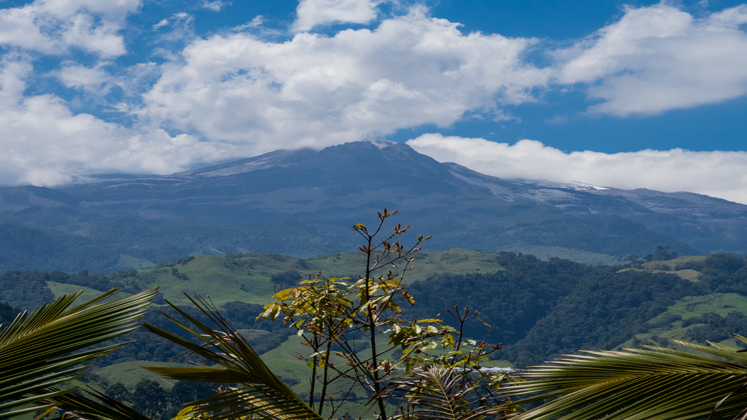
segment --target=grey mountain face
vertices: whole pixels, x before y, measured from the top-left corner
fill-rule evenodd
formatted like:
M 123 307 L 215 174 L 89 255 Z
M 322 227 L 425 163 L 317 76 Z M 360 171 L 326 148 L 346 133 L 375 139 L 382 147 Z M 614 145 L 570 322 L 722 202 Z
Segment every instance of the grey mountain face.
M 413 225 L 412 234 L 434 235 L 426 249 L 434 251 L 457 247 L 491 252 L 532 247 L 558 247 L 617 256 L 650 254 L 659 244 L 685 255 L 720 250 L 747 251 L 747 206 L 690 193 L 669 194 L 646 190 L 630 191 L 528 181 L 511 181 L 483 175 L 455 164 L 442 164 L 400 143 L 354 142 L 317 151 L 308 149 L 276 152 L 211 167 L 164 176 L 104 176 L 85 182 L 52 189 L 27 186 L 0 188 L 0 269 L 43 269 L 107 271 L 139 267 L 192 254 L 227 254 L 241 252 L 281 253 L 297 256 L 312 256 L 356 249 L 358 237 L 348 229 L 354 223 L 375 223 L 376 213 L 385 207 L 401 211 L 397 222 Z

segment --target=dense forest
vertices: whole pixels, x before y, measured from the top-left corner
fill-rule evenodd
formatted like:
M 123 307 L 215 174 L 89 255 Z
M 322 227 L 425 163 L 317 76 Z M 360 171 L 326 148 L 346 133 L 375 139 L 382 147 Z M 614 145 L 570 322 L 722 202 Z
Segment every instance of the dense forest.
M 679 299 L 688 296 L 701 296 L 713 293 L 737 293 L 747 297 L 747 266 L 744 259 L 731 254 L 717 254 L 701 261 L 679 264 L 674 270 L 695 270 L 703 274 L 699 282 L 692 282 L 671 274 L 649 271 L 624 270 L 620 267 L 585 265 L 558 259 L 542 261 L 533 256 L 502 252 L 500 263 L 506 270 L 493 273 L 436 276 L 412 285 L 411 291 L 419 299 L 415 315 L 423 317 L 433 313 L 443 313 L 452 305 L 473 307 L 482 313 L 481 317 L 491 328 L 477 321 L 468 324 L 467 333 L 478 339 L 487 339 L 504 344 L 504 351 L 498 356 L 521 366 L 539 363 L 553 356 L 582 349 L 613 349 L 638 334 L 677 320 L 676 315 L 652 324 L 653 319 L 662 314 Z M 686 320 L 682 326 L 697 325 L 696 329 L 688 330 L 688 337 L 698 341 L 727 339 L 731 332 L 747 332 L 747 323 L 744 316 L 735 310 L 724 317 L 713 312 Z
M 17 315 L 21 312 L 18 308 L 14 308 L 14 307 L 6 303 L 0 303 L 0 325 L 7 325 L 14 320 Z

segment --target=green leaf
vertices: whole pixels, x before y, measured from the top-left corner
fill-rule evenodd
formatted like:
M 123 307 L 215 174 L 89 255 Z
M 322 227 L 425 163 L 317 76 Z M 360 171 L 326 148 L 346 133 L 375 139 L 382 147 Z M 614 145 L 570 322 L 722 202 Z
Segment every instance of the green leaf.
M 103 301 L 115 295 L 118 290 L 112 290 L 71 308 L 74 301 L 80 296 L 81 292 L 61 297 L 36 309 L 30 314 L 24 312 L 0 333 L 0 402 L 0 411 L 16 409 L 24 405 L 44 404 L 42 408 L 36 405 L 35 410 L 50 406 L 49 400 L 74 390 L 60 391 L 53 388 L 78 377 L 80 371 L 88 367 L 86 363 L 110 353 L 122 345 L 107 346 L 90 350 L 85 349 L 136 329 L 157 289 L 153 289 L 108 302 Z
M 187 379 L 205 382 L 241 385 L 210 397 L 188 404 L 198 413 L 204 413 L 214 420 L 233 419 L 240 417 L 257 415 L 261 418 L 277 420 L 323 420 L 320 416 L 302 400 L 270 370 L 244 338 L 234 330 L 212 305 L 199 297 L 186 297 L 213 322 L 217 329 L 212 329 L 191 316 L 183 310 L 167 301 L 183 317 L 197 328 L 194 330 L 173 319 L 172 320 L 204 344 L 200 346 L 147 323 L 143 326 L 150 331 L 182 346 L 215 363 L 217 367 L 205 368 L 152 367 L 144 368 L 170 379 L 180 380 Z
M 599 351 L 587 352 L 583 355 L 569 355 L 544 365 L 525 370 L 518 376 L 525 381 L 508 383 L 505 387 L 511 396 L 533 395 L 517 403 L 526 403 L 550 398 L 550 401 L 516 416 L 516 420 L 583 419 L 595 419 L 603 417 L 607 420 L 638 419 L 705 419 L 719 401 L 747 381 L 747 366 L 743 363 L 744 357 L 731 347 L 715 344 L 710 347 L 677 341 L 678 343 L 704 353 L 693 353 L 651 346 L 647 350 L 629 349 L 622 351 Z M 724 402 L 718 409 L 718 418 L 735 418 L 747 405 L 747 394 L 736 394 Z

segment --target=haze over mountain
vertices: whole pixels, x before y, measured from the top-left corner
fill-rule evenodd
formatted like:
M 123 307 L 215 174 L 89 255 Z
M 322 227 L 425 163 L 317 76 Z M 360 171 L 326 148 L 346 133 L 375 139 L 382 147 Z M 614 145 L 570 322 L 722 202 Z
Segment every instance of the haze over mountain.
M 0 269 L 88 270 L 102 272 L 142 267 L 192 254 L 228 254 L 242 252 L 275 253 L 306 257 L 356 249 L 359 238 L 348 229 L 354 222 L 374 223 L 375 213 L 385 207 L 401 211 L 397 222 L 413 225 L 413 234 L 434 235 L 427 245 L 429 252 L 458 247 L 487 252 L 540 249 L 549 255 L 560 248 L 619 257 L 648 254 L 661 244 L 685 256 L 721 250 L 744 252 L 747 248 L 747 206 L 692 193 L 663 193 L 647 190 L 620 190 L 546 182 L 507 180 L 484 175 L 452 163 L 440 163 L 402 143 L 376 142 L 354 142 L 319 150 L 276 151 L 260 156 L 166 176 L 109 175 L 55 188 L 25 186 L 0 188 Z

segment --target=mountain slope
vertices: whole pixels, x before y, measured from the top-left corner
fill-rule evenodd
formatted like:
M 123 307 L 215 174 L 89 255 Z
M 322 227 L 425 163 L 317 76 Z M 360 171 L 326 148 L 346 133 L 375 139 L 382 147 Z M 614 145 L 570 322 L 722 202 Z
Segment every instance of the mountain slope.
M 192 254 L 229 254 L 239 252 L 274 253 L 308 257 L 355 249 L 357 238 L 347 230 L 354 222 L 374 223 L 375 212 L 385 208 L 400 210 L 399 222 L 412 224 L 414 233 L 433 235 L 427 250 L 436 251 L 457 247 L 488 252 L 537 247 L 625 257 L 630 254 L 646 255 L 662 244 L 685 256 L 718 249 L 747 250 L 745 206 L 692 194 L 668 194 L 645 191 L 602 190 L 581 186 L 504 180 L 480 174 L 454 164 L 442 164 L 402 143 L 354 142 L 318 150 L 282 151 L 167 176 L 107 175 L 52 189 L 27 186 L 0 188 L 0 223 L 28 230 L 35 237 L 53 238 L 42 251 L 27 252 L 15 248 L 12 235 L 0 236 L 0 269 L 45 269 L 107 271 L 126 268 L 129 261 L 136 261 L 138 269 L 148 262 L 168 260 Z

